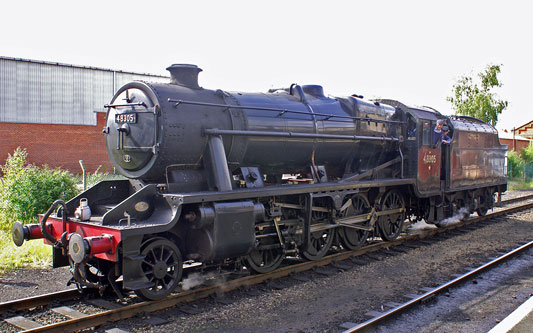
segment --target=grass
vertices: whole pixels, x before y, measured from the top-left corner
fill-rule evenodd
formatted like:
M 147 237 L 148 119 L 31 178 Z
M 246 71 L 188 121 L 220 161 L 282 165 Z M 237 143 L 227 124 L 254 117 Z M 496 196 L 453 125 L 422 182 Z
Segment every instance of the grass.
M 13 242 L 10 232 L 0 231 L 0 275 L 7 271 L 24 267 L 43 268 L 51 266 L 52 260 L 52 247 L 43 243 L 43 240 L 39 240 L 25 241 L 22 247 L 17 247 Z
M 518 179 L 508 180 L 508 190 L 514 191 L 515 190 L 529 189 L 533 189 L 533 180 L 526 180 Z
M 50 267 L 52 263 L 52 246 L 44 244 L 43 239 L 37 240 L 25 241 L 21 247 L 17 247 L 13 242 L 10 231 L 0 229 L 0 275 L 8 271 L 25 267 L 40 268 Z M 120 179 L 124 179 L 124 177 L 117 175 L 95 172 L 88 175 L 87 183 L 89 187 L 102 180 Z M 13 222 L 7 222 L 7 229 Z

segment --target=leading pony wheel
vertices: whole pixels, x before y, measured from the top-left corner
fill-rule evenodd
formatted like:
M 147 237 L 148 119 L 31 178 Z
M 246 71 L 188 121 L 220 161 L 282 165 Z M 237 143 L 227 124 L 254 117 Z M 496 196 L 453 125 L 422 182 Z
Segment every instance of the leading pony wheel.
M 149 282 L 153 284 L 152 286 L 144 289 L 135 290 L 135 293 L 141 298 L 149 300 L 156 300 L 161 299 L 169 295 L 178 285 L 181 279 L 183 268 L 183 261 L 182 256 L 177 246 L 167 239 L 158 238 L 146 244 L 141 253 L 144 257 L 141 266 L 143 273 Z

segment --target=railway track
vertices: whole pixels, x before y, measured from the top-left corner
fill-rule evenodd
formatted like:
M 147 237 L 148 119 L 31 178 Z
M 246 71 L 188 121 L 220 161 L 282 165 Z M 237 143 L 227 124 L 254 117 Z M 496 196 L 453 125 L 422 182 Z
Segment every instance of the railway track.
M 462 284 L 483 272 L 491 269 L 532 248 L 533 248 L 533 240 L 512 250 L 494 259 L 487 263 L 469 271 L 435 288 L 429 288 L 425 293 L 417 295 L 418 294 L 408 295 L 411 299 L 404 303 L 390 303 L 385 305 L 392 309 L 382 312 L 372 311 L 367 314 L 373 317 L 361 324 L 345 323 L 340 327 L 347 328 L 343 333 L 349 333 L 358 332 L 376 327 L 383 322 L 393 318 L 408 310 L 415 308 L 418 305 L 453 287 Z
M 244 286 L 252 286 L 269 280 L 273 280 L 320 267 L 335 264 L 344 260 L 385 249 L 392 248 L 401 244 L 423 240 L 440 233 L 453 232 L 453 230 L 517 211 L 533 207 L 533 202 L 524 205 L 503 209 L 483 217 L 474 217 L 462 222 L 442 228 L 428 230 L 417 234 L 404 236 L 392 242 L 377 242 L 364 247 L 359 250 L 332 254 L 317 261 L 301 262 L 281 268 L 266 274 L 238 277 L 224 283 L 216 283 L 212 285 L 178 293 L 160 301 L 144 302 L 126 305 L 102 301 L 98 304 L 91 303 L 100 308 L 101 312 L 89 315 L 59 307 L 54 310 L 61 318 L 66 319 L 49 325 L 42 326 L 36 323 L 32 324 L 25 321 L 23 316 L 10 317 L 6 320 L 20 329 L 30 332 L 59 331 L 74 331 L 132 317 L 142 313 L 157 311 L 224 292 L 228 292 Z M 63 300 L 64 301 L 83 298 L 75 289 L 61 292 L 8 302 L 0 303 L 0 313 L 10 310 L 23 310 L 49 304 L 53 301 Z M 519 201 L 531 199 L 533 195 L 504 201 L 501 206 Z

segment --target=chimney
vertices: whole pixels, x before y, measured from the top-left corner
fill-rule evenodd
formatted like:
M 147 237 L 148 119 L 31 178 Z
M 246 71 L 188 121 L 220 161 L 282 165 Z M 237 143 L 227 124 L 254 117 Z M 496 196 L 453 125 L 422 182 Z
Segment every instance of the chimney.
M 199 89 L 200 87 L 198 83 L 198 74 L 203 70 L 198 67 L 192 64 L 174 64 L 166 68 L 171 74 L 171 83 L 187 87 L 193 89 Z

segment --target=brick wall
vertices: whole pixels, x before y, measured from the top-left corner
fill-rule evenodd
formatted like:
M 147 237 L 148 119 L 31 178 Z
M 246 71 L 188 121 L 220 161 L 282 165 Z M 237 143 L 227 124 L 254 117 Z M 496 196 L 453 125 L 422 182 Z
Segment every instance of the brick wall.
M 521 150 L 527 148 L 529 145 L 529 141 L 521 139 L 516 140 L 504 138 L 500 138 L 500 143 L 503 144 L 508 145 L 508 151 L 512 151 L 513 149 L 513 143 L 515 148 L 516 152 L 521 152 Z
M 28 162 L 38 165 L 48 164 L 52 168 L 59 167 L 75 173 L 81 173 L 81 168 L 78 160 L 84 160 L 86 171 L 93 172 L 101 165 L 107 172 L 112 172 L 113 168 L 108 158 L 102 131 L 104 124 L 105 113 L 97 113 L 97 126 L 14 123 L 0 123 L 0 164 L 4 164 L 7 157 L 18 147 L 25 148 L 28 154 Z

